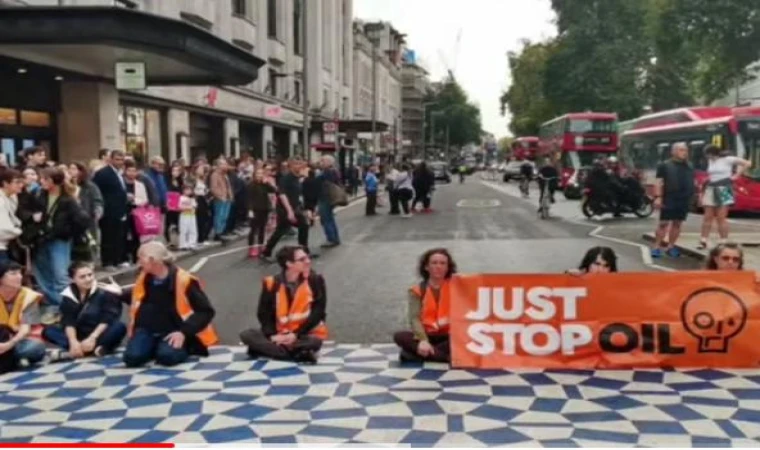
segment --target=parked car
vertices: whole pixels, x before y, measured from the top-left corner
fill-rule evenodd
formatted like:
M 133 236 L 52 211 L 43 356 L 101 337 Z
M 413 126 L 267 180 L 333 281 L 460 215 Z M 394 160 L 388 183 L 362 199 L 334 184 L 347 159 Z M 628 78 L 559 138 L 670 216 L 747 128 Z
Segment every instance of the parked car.
M 433 162 L 429 164 L 430 169 L 432 170 L 436 181 L 443 181 L 446 183 L 451 183 L 451 174 L 449 168 L 447 164 L 443 162 Z
M 532 165 L 534 174 L 536 170 L 535 165 L 532 161 L 511 161 L 505 165 L 502 169 L 503 177 L 503 181 L 507 182 L 513 179 L 521 179 L 521 166 L 526 162 Z

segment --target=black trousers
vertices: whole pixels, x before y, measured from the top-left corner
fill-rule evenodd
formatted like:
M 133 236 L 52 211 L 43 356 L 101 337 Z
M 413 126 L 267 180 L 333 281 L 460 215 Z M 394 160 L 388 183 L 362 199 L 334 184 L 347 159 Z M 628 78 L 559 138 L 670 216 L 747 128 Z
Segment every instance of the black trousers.
M 196 218 L 198 233 L 198 243 L 205 242 L 208 238 L 211 230 L 212 222 L 212 215 L 207 198 L 199 195 L 196 199 L 197 203 L 196 214 Z
M 103 266 L 114 266 L 120 264 L 125 261 L 126 228 L 127 222 L 120 219 L 104 218 L 100 220 L 101 240 L 101 261 Z
M 413 192 L 408 189 L 401 189 L 397 191 L 398 204 L 399 203 L 404 214 L 410 214 L 410 202 L 413 197 Z
M 277 225 L 275 230 L 267 242 L 263 254 L 265 256 L 271 256 L 273 251 L 280 239 L 290 231 L 291 227 L 296 226 L 298 233 L 298 244 L 308 250 L 309 231 L 310 227 L 308 221 L 302 212 L 295 213 L 296 221 L 295 225 L 290 222 L 284 212 L 278 211 L 277 214 Z
M 263 245 L 265 236 L 266 228 L 269 216 L 269 211 L 254 211 L 254 217 L 250 221 L 250 229 L 248 239 L 248 246 L 259 245 Z
M 434 354 L 428 358 L 424 358 L 417 353 L 419 342 L 412 331 L 400 331 L 394 334 L 394 342 L 410 357 L 414 357 L 422 361 L 424 360 L 438 362 L 450 362 L 450 340 L 448 335 L 429 335 L 428 340 L 435 350 Z
M 308 336 L 302 337 L 297 340 L 292 348 L 286 348 L 275 344 L 268 339 L 261 330 L 255 329 L 249 329 L 241 332 L 240 337 L 241 341 L 247 346 L 249 355 L 254 356 L 260 356 L 272 359 L 292 361 L 298 358 L 299 353 L 308 352 L 315 352 L 319 351 L 322 345 L 322 341 L 316 337 Z
M 415 209 L 418 203 L 422 203 L 424 208 L 429 210 L 431 202 L 430 189 L 417 189 L 415 197 L 412 203 L 411 209 Z
M 366 208 L 365 213 L 368 217 L 376 214 L 377 200 L 377 191 L 373 192 L 367 192 L 366 197 Z

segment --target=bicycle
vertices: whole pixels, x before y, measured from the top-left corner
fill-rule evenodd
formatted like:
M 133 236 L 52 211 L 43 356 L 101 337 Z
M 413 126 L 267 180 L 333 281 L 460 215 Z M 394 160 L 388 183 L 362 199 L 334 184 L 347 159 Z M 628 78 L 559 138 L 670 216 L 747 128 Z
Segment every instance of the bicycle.
M 551 195 L 549 191 L 549 188 L 551 181 L 556 179 L 556 177 L 546 178 L 540 177 L 538 179 L 542 181 L 541 198 L 539 210 L 539 216 L 542 220 L 546 220 L 550 218 L 551 199 Z

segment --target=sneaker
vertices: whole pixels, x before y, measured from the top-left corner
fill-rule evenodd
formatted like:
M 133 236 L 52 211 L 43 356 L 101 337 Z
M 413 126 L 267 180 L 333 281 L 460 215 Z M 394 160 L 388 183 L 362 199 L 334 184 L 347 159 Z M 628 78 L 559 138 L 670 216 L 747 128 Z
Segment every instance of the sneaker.
M 320 246 L 322 248 L 331 248 L 339 246 L 341 244 L 338 242 L 332 242 L 328 241 Z
M 661 249 L 657 248 L 653 248 L 651 251 L 651 256 L 654 258 L 661 258 L 663 255 L 663 253 Z
M 61 349 L 54 349 L 49 351 L 48 356 L 48 361 L 51 363 L 57 363 L 69 361 L 73 359 L 68 352 Z
M 27 368 L 31 366 L 30 361 L 26 358 L 22 358 L 18 360 L 18 366 L 23 369 L 23 368 Z
M 434 211 L 430 208 L 425 208 L 423 211 L 423 213 L 429 214 L 433 212 Z
M 254 246 L 253 246 L 249 248 L 249 250 L 248 257 L 252 259 L 257 258 L 259 254 L 259 250 L 258 247 Z
M 131 264 L 129 262 L 125 262 L 118 265 L 119 270 L 120 269 L 127 269 L 131 267 Z
M 681 255 L 680 250 L 674 247 L 670 248 L 666 252 L 668 256 L 674 258 L 679 258 Z
M 418 362 L 419 360 L 420 359 L 416 355 L 411 353 L 404 350 L 402 350 L 399 355 L 399 361 L 402 363 Z

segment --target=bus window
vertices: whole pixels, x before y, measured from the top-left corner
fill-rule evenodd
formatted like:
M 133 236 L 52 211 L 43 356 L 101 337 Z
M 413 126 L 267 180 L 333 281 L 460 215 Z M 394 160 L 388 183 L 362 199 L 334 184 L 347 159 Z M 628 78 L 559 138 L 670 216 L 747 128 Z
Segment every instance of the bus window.
M 702 140 L 695 140 L 688 143 L 689 147 L 689 158 L 691 163 L 695 170 L 703 171 L 707 170 L 707 159 L 703 149 L 706 147 L 706 141 Z
M 570 120 L 569 122 L 568 131 L 572 133 L 587 133 L 591 132 L 600 133 L 610 133 L 615 132 L 615 121 L 607 120 L 589 120 L 583 119 L 581 120 Z

